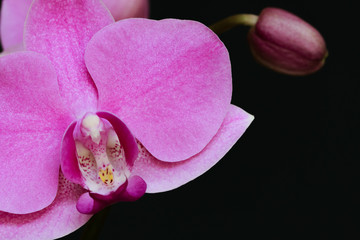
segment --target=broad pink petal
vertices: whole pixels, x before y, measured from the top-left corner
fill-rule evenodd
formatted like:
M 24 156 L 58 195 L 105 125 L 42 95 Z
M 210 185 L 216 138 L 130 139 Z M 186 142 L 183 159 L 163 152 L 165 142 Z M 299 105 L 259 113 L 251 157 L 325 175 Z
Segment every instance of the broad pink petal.
M 105 26 L 113 22 L 113 19 L 105 7 L 99 0 L 65 0 L 59 1 L 35 0 L 29 12 L 25 26 L 24 38 L 25 44 L 25 49 L 35 51 L 43 54 L 49 58 L 53 63 L 57 72 L 60 92 L 65 102 L 78 118 L 89 111 L 95 111 L 97 108 L 97 92 L 96 87 L 86 69 L 84 61 L 84 57 L 85 46 L 93 34 Z
M 76 203 L 79 197 L 84 191 L 80 186 L 69 182 L 60 173 L 59 188 L 56 198 L 53 203 L 46 208 L 40 211 L 23 215 L 12 214 L 3 212 L 0 212 L 0 239 L 23 240 L 46 240 L 58 238 L 66 235 L 74 231 L 86 223 L 92 215 L 85 215 L 78 212 L 76 208 Z
M 33 0 L 3 0 L 2 4 L 0 20 L 0 35 L 3 48 L 6 50 L 13 47 L 18 45 L 23 44 L 23 34 L 25 19 L 31 4 Z M 116 21 L 122 19 L 134 17 L 138 17 L 147 18 L 149 15 L 149 4 L 148 0 L 103 0 L 104 4 L 109 10 L 115 19 Z
M 98 32 L 89 43 L 85 55 L 86 65 L 98 87 L 100 109 L 112 112 L 118 116 L 129 127 L 132 132 L 151 153 L 159 159 L 172 162 L 186 159 L 201 151 L 217 132 L 230 106 L 232 87 L 230 60 L 225 46 L 213 32 L 200 23 L 192 21 L 168 19 L 160 21 L 144 19 L 125 19 L 109 26 Z
M 181 162 L 171 163 L 159 161 L 159 160 L 153 157 L 143 147 L 140 152 L 139 157 L 135 162 L 132 174 L 141 176 L 147 184 L 147 188 L 146 192 L 151 193 L 167 191 L 178 187 L 190 181 L 204 173 L 219 161 L 230 149 L 243 134 L 254 118 L 243 110 L 235 106 L 232 105 L 221 127 L 216 135 L 202 152 L 191 158 Z
M 0 180 L 0 210 L 15 213 L 27 213 L 39 210 L 49 205 L 55 197 L 57 190 L 60 159 L 60 146 L 62 136 L 69 122 L 69 115 L 64 109 L 59 97 L 55 71 L 49 61 L 39 54 L 32 52 L 18 52 L 0 57 L 0 160 L 0 168 L 2 172 Z
M 32 0 L 3 0 L 1 10 L 1 21 L 0 25 L 1 33 L 1 41 L 2 45 L 5 50 L 14 47 L 23 43 L 23 36 L 24 24 L 26 16 L 31 4 Z
M 110 11 L 116 21 L 127 18 L 139 17 L 142 18 L 148 18 L 149 14 L 149 0 L 103 0 L 103 1 L 105 5 Z

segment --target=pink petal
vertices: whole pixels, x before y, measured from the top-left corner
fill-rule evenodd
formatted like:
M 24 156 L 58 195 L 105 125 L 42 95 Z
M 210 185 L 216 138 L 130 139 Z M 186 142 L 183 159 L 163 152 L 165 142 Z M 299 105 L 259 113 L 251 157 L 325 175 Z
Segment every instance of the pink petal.
M 96 87 L 93 82 L 86 69 L 83 57 L 86 45 L 93 34 L 105 26 L 113 22 L 112 17 L 100 1 L 92 0 L 75 1 L 71 0 L 54 1 L 42 0 L 35 0 L 29 12 L 25 26 L 24 38 L 25 42 L 25 49 L 35 51 L 43 54 L 49 58 L 53 63 L 57 72 L 60 92 L 65 102 L 78 118 L 89 111 L 95 111 L 97 103 L 97 92 Z
M 232 91 L 231 68 L 228 53 L 224 45 L 212 31 L 199 22 L 169 19 L 160 21 L 144 19 L 125 19 L 109 26 L 98 32 L 89 43 L 86 51 L 85 58 L 87 67 L 98 87 L 100 109 L 112 112 L 121 118 L 133 133 L 152 154 L 159 159 L 172 162 L 186 159 L 201 151 L 217 132 L 228 110 Z
M 138 158 L 135 162 L 134 168 L 132 174 L 141 176 L 147 184 L 147 188 L 146 192 L 151 193 L 167 191 L 178 187 L 196 178 L 208 170 L 220 160 L 231 148 L 242 135 L 250 124 L 254 118 L 243 110 L 235 106 L 232 105 L 221 127 L 216 135 L 202 152 L 191 158 L 181 162 L 173 163 L 163 162 L 153 157 L 143 147 Z
M 2 4 L 0 22 L 0 33 L 2 45 L 5 50 L 21 44 L 23 44 L 23 34 L 25 19 L 31 4 L 33 0 L 3 0 Z M 147 18 L 149 15 L 149 5 L 148 0 L 103 0 L 104 4 L 109 10 L 115 19 L 116 21 L 122 19 L 134 17 L 138 17 Z
M 23 43 L 23 36 L 24 24 L 26 16 L 31 4 L 32 0 L 3 0 L 1 10 L 1 41 L 2 45 L 5 50 L 14 47 Z
M 59 189 L 56 197 L 53 203 L 43 210 L 33 213 L 22 215 L 13 214 L 2 212 L 0 212 L 0 239 L 23 240 L 45 240 L 58 238 L 66 235 L 76 230 L 88 221 L 91 215 L 85 215 L 78 212 L 76 208 L 76 203 L 79 197 L 84 191 L 79 185 L 73 184 L 67 181 L 61 173 L 59 183 Z
M 69 120 L 68 113 L 63 110 L 63 106 L 59 99 L 58 89 L 55 72 L 51 64 L 45 57 L 33 52 L 17 52 L 0 58 L 0 155 L 0 168 L 2 172 L 0 180 L 0 210 L 15 213 L 27 213 L 39 210 L 49 205 L 55 197 L 58 183 L 58 174 L 60 162 L 59 155 L 61 139 Z
M 115 20 L 116 21 L 127 18 L 139 17 L 142 18 L 148 18 L 149 14 L 149 0 L 103 0 L 105 6 L 109 9 Z

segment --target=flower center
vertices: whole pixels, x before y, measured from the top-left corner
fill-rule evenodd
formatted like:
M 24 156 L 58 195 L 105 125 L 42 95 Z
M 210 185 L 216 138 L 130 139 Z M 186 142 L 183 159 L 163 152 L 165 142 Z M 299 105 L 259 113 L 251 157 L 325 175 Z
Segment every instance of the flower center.
M 103 183 L 108 184 L 112 184 L 113 182 L 113 171 L 111 170 L 111 166 L 109 169 L 109 166 L 105 168 L 107 169 L 105 170 L 100 169 L 99 173 L 100 179 L 101 179 Z
M 106 195 L 114 191 L 126 181 L 130 174 L 130 170 L 126 163 L 124 150 L 119 141 L 118 137 L 110 123 L 105 119 L 99 118 L 96 114 L 88 113 L 77 124 L 73 134 L 76 147 L 76 153 L 79 166 L 81 172 L 86 186 L 83 186 L 92 192 Z

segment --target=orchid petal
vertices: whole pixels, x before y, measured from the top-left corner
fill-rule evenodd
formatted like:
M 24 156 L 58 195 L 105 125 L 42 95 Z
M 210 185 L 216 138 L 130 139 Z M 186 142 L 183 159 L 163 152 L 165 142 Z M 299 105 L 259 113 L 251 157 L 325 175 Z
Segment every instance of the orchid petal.
M 130 0 L 132 1 L 126 0 L 103 0 L 104 4 L 108 8 L 115 20 L 116 21 L 127 18 L 139 17 L 142 18 L 148 18 L 149 14 L 149 1 L 147 0 Z
M 84 191 L 79 185 L 68 182 L 60 173 L 59 189 L 56 197 L 53 203 L 46 208 L 40 211 L 28 214 L 20 215 L 0 212 L 0 239 L 23 240 L 45 240 L 59 238 L 68 234 L 74 231 L 86 223 L 90 219 L 91 215 L 85 215 L 78 212 L 76 208 L 76 203 L 78 199 Z
M 161 192 L 171 190 L 180 186 L 190 181 L 204 173 L 219 161 L 230 149 L 242 135 L 253 120 L 253 116 L 247 113 L 238 107 L 232 105 L 221 127 L 216 135 L 206 147 L 203 151 L 191 158 L 181 162 L 172 163 L 160 161 L 152 156 L 143 147 L 140 152 L 139 157 L 135 162 L 132 174 L 138 175 L 144 179 L 147 184 L 147 188 L 146 192 L 151 193 Z
M 89 111 L 95 111 L 97 108 L 97 91 L 94 83 L 88 73 L 85 66 L 83 57 L 86 45 L 93 34 L 105 26 L 113 22 L 113 19 L 105 7 L 100 1 L 92 0 L 85 0 L 79 1 L 69 0 L 57 1 L 35 0 L 32 5 L 27 18 L 24 35 L 25 49 L 41 53 L 48 57 L 53 63 L 58 75 L 58 82 L 61 96 L 65 102 L 78 118 Z
M 12 48 L 18 45 L 23 43 L 23 32 L 25 19 L 28 11 L 33 0 L 3 0 L 1 10 L 1 42 L 4 49 Z
M 23 44 L 23 33 L 25 20 L 29 9 L 33 0 L 3 0 L 2 2 L 0 22 L 0 33 L 2 45 L 5 50 Z M 116 21 L 122 19 L 134 17 L 138 17 L 147 18 L 149 15 L 149 5 L 148 0 L 102 0 L 111 13 Z
M 19 52 L 0 57 L 0 143 L 0 166 L 2 173 L 0 180 L 0 205 L 2 211 L 22 214 L 39 210 L 49 205 L 55 197 L 58 184 L 58 174 L 60 162 L 59 153 L 61 138 L 68 122 L 70 116 L 64 109 L 59 97 L 55 71 L 51 64 L 45 57 L 33 52 Z
M 172 162 L 186 159 L 200 152 L 213 137 L 219 128 L 230 106 L 232 87 L 230 60 L 225 46 L 213 32 L 200 23 L 192 21 L 168 19 L 160 21 L 144 19 L 126 19 L 106 27 L 97 33 L 88 44 L 85 56 L 85 61 L 89 71 L 98 87 L 100 108 L 115 113 L 128 126 L 136 138 L 158 159 Z

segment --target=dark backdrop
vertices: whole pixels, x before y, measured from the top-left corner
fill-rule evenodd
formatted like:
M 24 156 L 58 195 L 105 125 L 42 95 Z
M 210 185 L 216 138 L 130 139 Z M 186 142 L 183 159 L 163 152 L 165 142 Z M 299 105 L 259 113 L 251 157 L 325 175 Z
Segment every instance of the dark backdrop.
M 179 1 L 151 0 L 151 19 L 171 18 L 194 19 L 208 25 L 235 13 L 259 13 L 264 7 L 274 6 L 286 9 L 308 21 L 320 31 L 326 40 L 330 55 L 324 68 L 315 74 L 304 77 L 292 77 L 275 73 L 257 64 L 252 58 L 246 42 L 247 27 L 239 27 L 219 36 L 229 50 L 233 68 L 233 102 L 255 116 L 255 120 L 243 136 L 226 156 L 213 168 L 197 179 L 175 190 L 159 194 L 148 194 L 135 203 L 120 203 L 113 206 L 102 230 L 100 239 L 264 239 L 359 239 L 358 228 L 354 221 L 358 218 L 359 188 L 355 182 L 359 171 L 359 103 L 360 92 L 358 80 L 358 41 L 355 37 L 358 24 L 356 9 L 353 2 L 344 0 L 322 3 L 315 1 L 239 1 L 211 0 L 203 1 L 185 0 Z M 84 227 L 62 239 L 78 239 Z

